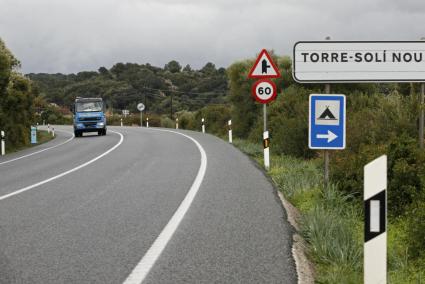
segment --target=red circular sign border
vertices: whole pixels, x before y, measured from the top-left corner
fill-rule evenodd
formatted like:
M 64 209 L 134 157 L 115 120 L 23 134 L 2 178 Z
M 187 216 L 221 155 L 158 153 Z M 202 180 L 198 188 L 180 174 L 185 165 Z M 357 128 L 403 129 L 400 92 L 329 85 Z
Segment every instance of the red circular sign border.
M 257 102 L 264 104 L 266 104 L 272 101 L 276 98 L 277 94 L 277 88 L 275 83 L 269 79 L 263 79 L 256 81 L 253 85 L 251 91 L 253 96 Z M 272 85 L 273 93 L 273 94 L 269 99 L 265 100 L 263 100 L 256 95 L 256 88 L 260 83 L 264 83 L 262 82 L 266 82 Z

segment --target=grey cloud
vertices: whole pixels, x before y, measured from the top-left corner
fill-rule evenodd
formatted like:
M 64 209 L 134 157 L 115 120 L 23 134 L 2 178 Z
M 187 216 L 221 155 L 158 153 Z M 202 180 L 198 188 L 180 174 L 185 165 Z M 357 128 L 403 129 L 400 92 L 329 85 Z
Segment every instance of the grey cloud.
M 0 35 L 15 54 L 22 62 L 23 72 L 77 72 L 81 70 L 95 70 L 101 66 L 109 67 L 118 62 L 128 62 L 149 63 L 160 66 L 175 58 L 182 64 L 190 64 L 196 68 L 202 67 L 209 60 L 220 66 L 227 66 L 234 61 L 254 56 L 263 47 L 273 49 L 279 54 L 291 54 L 293 43 L 300 40 L 320 40 L 329 35 L 336 40 L 415 40 L 425 35 L 421 30 L 425 20 L 423 5 L 420 1 L 370 0 L 343 1 L 339 0 L 272 0 L 260 1 L 252 0 L 218 1 L 200 0 L 93 0 L 89 1 L 79 0 L 70 1 L 60 0 L 0 0 Z

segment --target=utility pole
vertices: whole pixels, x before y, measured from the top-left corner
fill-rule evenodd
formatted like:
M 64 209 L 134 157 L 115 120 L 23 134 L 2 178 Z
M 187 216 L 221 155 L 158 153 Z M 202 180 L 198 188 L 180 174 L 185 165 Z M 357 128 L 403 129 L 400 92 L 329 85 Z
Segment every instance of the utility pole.
M 419 145 L 422 150 L 424 146 L 424 106 L 425 88 L 425 84 L 423 81 L 421 84 L 421 90 L 420 109 L 419 128 Z M 420 40 L 425 40 L 425 37 L 421 37 Z
M 420 111 L 419 130 L 419 144 L 421 149 L 423 149 L 424 145 L 424 106 L 425 88 L 425 83 L 422 82 L 421 85 L 421 94 Z
M 173 119 L 173 94 L 171 91 L 171 96 L 170 111 L 170 119 Z

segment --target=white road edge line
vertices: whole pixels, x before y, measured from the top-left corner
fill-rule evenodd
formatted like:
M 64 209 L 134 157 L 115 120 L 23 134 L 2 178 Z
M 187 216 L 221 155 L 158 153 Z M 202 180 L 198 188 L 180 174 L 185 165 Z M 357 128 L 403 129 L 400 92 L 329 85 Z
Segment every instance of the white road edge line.
M 184 217 L 199 190 L 201 184 L 205 175 L 207 166 L 207 156 L 205 151 L 198 141 L 191 137 L 182 133 L 174 131 L 155 129 L 158 131 L 170 132 L 184 136 L 194 142 L 201 154 L 201 164 L 196 177 L 190 189 L 178 208 L 172 217 L 151 246 L 143 257 L 124 282 L 124 284 L 131 284 L 142 283 L 157 260 L 165 248 Z
M 118 132 L 110 130 L 109 131 L 117 134 L 121 137 L 118 143 L 108 150 L 100 155 L 76 167 L 57 175 L 39 182 L 23 188 L 2 196 L 0 196 L 0 201 L 4 200 L 11 197 L 27 191 L 57 179 L 76 171 L 93 163 L 94 162 L 110 153 L 122 144 L 123 140 L 124 139 L 122 134 Z
M 58 147 L 67 143 L 74 139 L 74 134 L 68 131 L 60 130 L 54 130 L 57 132 L 63 132 L 67 133 L 72 134 L 72 137 L 69 139 L 59 144 L 43 149 L 29 154 L 25 155 L 12 159 L 2 162 L 0 162 L 0 165 L 6 164 L 11 162 L 25 158 L 33 155 L 38 154 L 45 151 Z

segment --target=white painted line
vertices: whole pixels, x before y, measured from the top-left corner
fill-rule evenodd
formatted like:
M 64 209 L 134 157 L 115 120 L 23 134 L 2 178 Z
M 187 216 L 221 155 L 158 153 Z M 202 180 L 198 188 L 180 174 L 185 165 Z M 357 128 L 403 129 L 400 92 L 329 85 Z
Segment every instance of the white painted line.
M 61 146 L 69 142 L 73 139 L 74 139 L 74 134 L 68 131 L 58 130 L 55 131 L 63 132 L 67 133 L 72 134 L 72 137 L 65 141 L 61 143 L 38 151 L 25 155 L 12 159 L 2 162 L 0 162 L 0 165 L 6 164 L 14 161 L 18 160 L 41 153 L 48 150 Z
M 159 235 L 149 249 L 124 282 L 124 284 L 131 284 L 142 283 L 168 243 L 188 210 L 196 195 L 204 178 L 207 166 L 207 157 L 205 151 L 198 141 L 191 137 L 182 133 L 173 131 L 156 129 L 158 131 L 169 132 L 184 136 L 194 142 L 201 154 L 201 164 L 196 177 L 189 191 L 172 217 Z
M 110 130 L 110 132 L 117 133 L 120 137 L 120 141 L 111 148 L 105 152 L 89 161 L 67 171 L 47 179 L 34 184 L 23 188 L 2 196 L 0 196 L 0 201 L 4 200 L 11 197 L 27 191 L 62 177 L 78 170 L 91 164 L 110 153 L 122 144 L 123 140 L 124 139 L 122 134 L 118 132 Z

